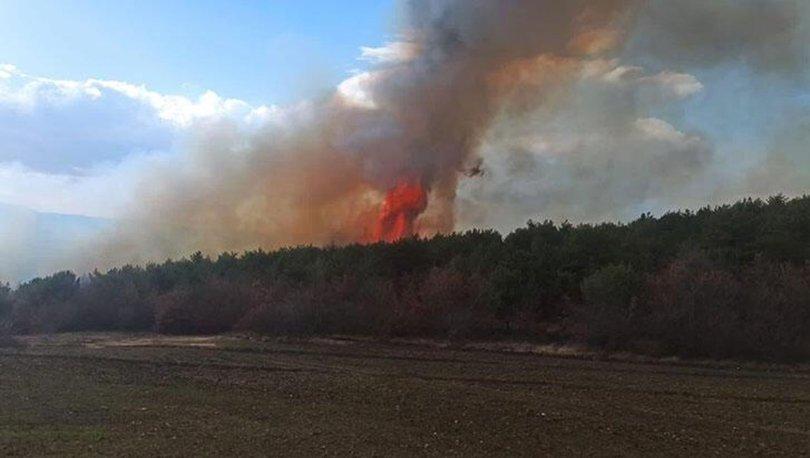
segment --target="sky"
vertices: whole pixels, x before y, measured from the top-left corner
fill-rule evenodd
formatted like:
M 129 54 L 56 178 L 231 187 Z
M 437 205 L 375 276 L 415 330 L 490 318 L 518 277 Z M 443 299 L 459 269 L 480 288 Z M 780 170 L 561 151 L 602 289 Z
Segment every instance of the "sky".
M 134 82 L 162 93 L 193 95 L 207 89 L 256 105 L 289 103 L 334 85 L 357 66 L 356 60 L 360 46 L 384 42 L 393 29 L 393 0 L 306 0 L 248 0 L 228 2 L 205 0 L 1 0 L 0 5 L 0 59 L 34 75 L 73 80 L 93 78 Z
M 362 46 L 385 42 L 393 37 L 395 5 L 390 0 L 362 0 L 347 2 L 334 0 L 294 1 L 99 1 L 1 0 L 0 5 L 0 111 L 0 181 L 0 202 L 42 211 L 108 218 L 122 205 L 131 174 L 125 172 L 179 151 L 192 120 L 226 113 L 238 117 L 296 103 L 325 93 L 366 65 L 360 58 Z
M 44 247 L 64 247 L 71 239 L 86 242 L 148 201 L 149 188 L 167 186 L 155 177 L 166 171 L 179 189 L 192 189 L 219 172 L 214 156 L 207 141 L 237 150 L 241 143 L 272 143 L 272 132 L 307 131 L 296 124 L 333 91 L 360 108 L 376 110 L 375 90 L 395 92 L 397 87 L 374 87 L 387 78 L 406 86 L 420 80 L 420 69 L 400 78 L 390 70 L 411 63 L 408 38 L 401 35 L 403 4 L 395 0 L 213 1 L 0 0 L 0 281 L 15 281 L 51 271 L 55 264 Z M 779 192 L 795 195 L 810 191 L 810 155 L 805 147 L 810 140 L 810 9 L 800 0 L 718 0 L 710 5 L 697 0 L 650 0 L 651 10 L 644 13 L 623 47 L 608 56 L 585 55 L 557 70 L 567 82 L 544 92 L 545 101 L 519 117 L 494 116 L 479 149 L 484 175 L 459 181 L 455 202 L 454 228 L 491 227 L 507 232 L 531 219 L 584 221 L 627 220 L 649 211 L 658 214 L 673 209 L 723 203 L 745 196 L 765 196 Z M 490 17 L 456 24 L 473 29 L 491 19 L 495 28 L 506 27 Z M 799 13 L 787 32 L 784 17 L 794 4 Z M 181 207 L 193 196 L 163 195 Z M 464 1 L 432 2 L 459 8 L 464 19 Z M 239 169 L 235 182 L 252 171 Z M 674 29 L 687 24 L 684 37 Z M 753 32 L 752 20 L 763 27 Z M 247 204 L 235 197 L 234 206 Z

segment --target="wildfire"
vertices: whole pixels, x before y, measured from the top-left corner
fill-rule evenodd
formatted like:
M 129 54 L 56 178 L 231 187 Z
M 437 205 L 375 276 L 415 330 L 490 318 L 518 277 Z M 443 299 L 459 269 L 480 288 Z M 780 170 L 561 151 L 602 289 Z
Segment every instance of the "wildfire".
M 382 241 L 394 241 L 412 235 L 414 231 L 414 223 L 417 216 L 423 212 L 427 206 L 427 194 L 423 187 L 417 182 L 402 180 L 387 193 L 381 208 L 375 232 L 375 239 Z

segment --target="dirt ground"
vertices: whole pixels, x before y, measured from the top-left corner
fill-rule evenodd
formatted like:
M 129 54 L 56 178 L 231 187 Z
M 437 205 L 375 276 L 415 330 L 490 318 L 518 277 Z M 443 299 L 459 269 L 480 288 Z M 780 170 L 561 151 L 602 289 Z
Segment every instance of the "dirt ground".
M 554 356 L 422 344 L 384 343 L 336 339 L 296 340 L 265 340 L 234 337 L 163 337 L 144 335 L 72 334 L 26 338 L 26 348 L 0 348 L 0 455 L 230 456 L 327 455 L 511 455 L 743 455 L 766 454 L 798 455 L 810 453 L 810 368 L 644 361 L 608 361 L 588 355 L 573 358 L 570 351 Z

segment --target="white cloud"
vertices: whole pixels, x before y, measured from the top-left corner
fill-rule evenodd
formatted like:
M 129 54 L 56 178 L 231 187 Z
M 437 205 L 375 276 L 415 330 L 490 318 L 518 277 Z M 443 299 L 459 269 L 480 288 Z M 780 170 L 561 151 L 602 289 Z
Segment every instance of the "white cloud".
M 121 81 L 94 79 L 78 81 L 31 76 L 8 64 L 2 64 L 0 71 L 0 203 L 16 205 L 38 211 L 109 218 L 114 218 L 133 196 L 139 180 L 156 161 L 181 161 L 187 144 L 201 132 L 199 125 L 211 126 L 220 122 L 237 130 L 251 131 L 270 125 L 283 125 L 293 118 L 307 115 L 306 102 L 283 109 L 277 106 L 253 106 L 242 100 L 222 97 L 212 91 L 205 91 L 195 98 L 156 92 L 144 86 Z
M 143 86 L 120 81 L 96 79 L 68 80 L 28 75 L 10 64 L 1 64 L 0 69 L 0 162 L 8 172 L 10 164 L 25 168 L 25 175 L 33 179 L 32 173 L 40 173 L 51 177 L 50 184 L 59 177 L 79 176 L 101 163 L 116 164 L 134 155 L 176 152 L 189 135 L 197 131 L 195 124 L 226 120 L 246 129 L 260 128 L 264 123 L 281 120 L 283 110 L 275 106 L 252 106 L 243 100 L 222 97 L 212 91 L 204 91 L 196 98 L 160 93 Z M 30 186 L 22 186 L 20 193 L 40 191 Z
M 18 72 L 15 66 L 10 64 L 0 64 L 0 79 L 7 79 L 13 76 Z
M 643 67 L 621 65 L 615 60 L 595 60 L 587 64 L 583 75 L 587 78 L 592 78 L 616 85 L 633 85 L 642 88 L 646 86 L 657 89 L 661 94 L 673 99 L 683 99 L 704 90 L 703 84 L 693 75 L 668 71 L 650 75 Z
M 212 91 L 205 91 L 195 101 L 184 96 L 162 94 L 148 89 L 144 86 L 113 80 L 89 79 L 82 81 L 56 79 L 32 76 L 20 72 L 13 65 L 5 64 L 0 67 L 0 77 L 7 81 L 0 87 L 0 104 L 10 105 L 30 111 L 42 105 L 52 105 L 75 102 L 79 99 L 95 101 L 105 97 L 123 96 L 153 109 L 159 118 L 181 128 L 186 128 L 196 121 L 215 118 L 229 118 L 240 121 L 255 117 L 256 113 L 272 109 L 265 106 L 253 107 L 246 102 L 238 99 L 224 98 Z
M 655 118 L 640 118 L 635 121 L 636 128 L 638 129 L 649 138 L 663 141 L 676 142 L 682 141 L 686 138 L 685 134 L 677 130 L 674 126 L 663 120 Z
M 372 89 L 374 83 L 378 78 L 377 72 L 361 72 L 350 77 L 342 82 L 338 86 L 338 93 L 348 104 L 357 106 L 363 108 L 373 109 L 377 106 L 373 98 Z
M 248 114 L 244 118 L 245 122 L 250 126 L 260 126 L 266 123 L 279 122 L 284 118 L 285 110 L 275 105 L 271 106 L 262 105 L 262 106 L 250 110 Z
M 254 108 L 242 100 L 230 98 L 224 98 L 209 90 L 200 95 L 196 101 L 183 96 L 173 95 L 166 95 L 151 91 L 142 85 L 137 86 L 126 82 L 98 80 L 88 80 L 84 84 L 93 88 L 101 88 L 113 90 L 139 101 L 154 108 L 161 119 L 168 121 L 180 127 L 187 127 L 197 120 L 227 117 L 239 120 L 255 119 L 257 113 L 266 112 L 272 108 L 264 106 Z
M 361 47 L 361 55 L 359 59 L 376 65 L 375 69 L 367 71 L 354 70 L 353 75 L 338 84 L 337 93 L 347 104 L 362 108 L 373 109 L 377 107 L 373 93 L 373 87 L 390 69 L 384 68 L 385 64 L 394 64 L 407 62 L 415 58 L 419 51 L 418 45 L 414 43 L 405 41 L 393 41 L 379 47 Z
M 693 75 L 665 71 L 655 75 L 643 77 L 639 80 L 644 83 L 656 85 L 666 90 L 673 96 L 677 98 L 684 98 L 702 91 L 704 87 L 702 83 Z
M 415 43 L 402 41 L 387 42 L 384 46 L 376 47 L 360 47 L 361 53 L 360 59 L 366 61 L 373 63 L 392 63 L 405 62 L 414 58 L 418 53 L 419 48 Z

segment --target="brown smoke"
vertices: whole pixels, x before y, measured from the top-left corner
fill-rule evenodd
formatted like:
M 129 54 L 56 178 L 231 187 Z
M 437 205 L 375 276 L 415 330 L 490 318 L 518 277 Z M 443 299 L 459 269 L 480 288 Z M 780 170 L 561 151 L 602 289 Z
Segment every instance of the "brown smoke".
M 323 244 L 392 239 L 413 233 L 426 234 L 453 230 L 456 189 L 460 177 L 477 163 L 477 149 L 495 117 L 505 110 L 523 113 L 542 101 L 545 89 L 571 80 L 570 74 L 580 57 L 603 54 L 615 48 L 622 39 L 619 26 L 626 13 L 627 0 L 509 1 L 469 0 L 434 1 L 416 0 L 406 4 L 406 21 L 400 33 L 413 52 L 397 60 L 382 63 L 370 73 L 365 89 L 374 107 L 358 105 L 339 93 L 291 110 L 279 121 L 248 135 L 229 125 L 205 126 L 199 142 L 193 146 L 181 169 L 157 170 L 145 179 L 139 205 L 103 249 L 102 258 L 136 261 L 181 255 L 197 249 L 209 252 L 299 244 Z M 391 201 L 406 195 L 407 206 Z
M 646 56 L 651 60 L 678 67 L 683 70 L 721 65 L 730 62 L 739 62 L 750 66 L 756 71 L 778 74 L 788 74 L 806 71 L 808 54 L 807 41 L 810 37 L 806 22 L 810 9 L 810 3 L 804 0 L 648 0 L 646 6 L 638 11 L 633 37 L 628 45 L 628 53 Z
M 354 79 L 363 91 L 359 101 L 338 90 L 320 99 L 291 108 L 259 130 L 250 132 L 223 122 L 199 127 L 201 134 L 177 166 L 154 171 L 144 179 L 137 206 L 89 264 L 162 259 L 199 250 L 210 252 L 301 244 L 336 244 L 396 239 L 403 236 L 451 231 L 457 227 L 456 208 L 479 215 L 469 221 L 488 224 L 493 216 L 482 213 L 477 197 L 504 208 L 521 199 L 519 213 L 495 216 L 509 226 L 524 214 L 555 208 L 563 216 L 576 206 L 578 216 L 613 216 L 612 210 L 670 194 L 701 173 L 712 158 L 710 143 L 694 132 L 680 132 L 667 123 L 649 116 L 638 105 L 660 103 L 657 99 L 693 93 L 702 86 L 692 75 L 666 71 L 656 74 L 618 63 L 617 59 L 652 61 L 682 69 L 726 59 L 746 62 L 756 69 L 790 69 L 796 67 L 796 34 L 790 18 L 797 1 L 735 0 L 498 0 L 413 0 L 405 3 L 397 55 Z M 508 151 L 496 149 L 508 177 L 532 172 L 543 181 L 531 192 L 509 188 L 511 180 L 489 181 L 488 162 L 481 163 L 482 144 L 497 136 L 507 137 Z M 559 142 L 563 156 L 536 158 L 515 134 L 527 135 L 538 126 L 524 120 L 541 120 L 547 140 Z M 457 203 L 458 184 L 466 174 L 470 180 L 504 185 Z M 547 207 L 526 206 L 524 202 L 549 202 Z M 586 140 L 566 146 L 577 134 Z M 663 95 L 645 95 L 658 87 Z

